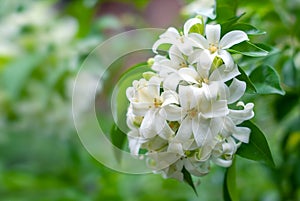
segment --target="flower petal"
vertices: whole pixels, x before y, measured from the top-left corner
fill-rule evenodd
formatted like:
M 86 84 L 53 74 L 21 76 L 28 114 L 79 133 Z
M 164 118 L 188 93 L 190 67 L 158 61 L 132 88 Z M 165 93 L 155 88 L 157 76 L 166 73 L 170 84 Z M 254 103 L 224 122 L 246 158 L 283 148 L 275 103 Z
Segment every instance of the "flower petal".
M 230 53 L 229 53 L 225 50 L 219 50 L 218 54 L 219 53 L 218 57 L 219 56 L 222 59 L 226 67 L 226 70 L 232 70 L 234 67 L 234 61 Z
M 153 105 L 152 103 L 146 102 L 133 102 L 131 103 L 132 107 L 132 113 L 135 115 L 140 116 L 144 116 Z
M 183 31 L 185 36 L 188 36 L 188 34 L 191 28 L 192 27 L 196 24 L 202 24 L 202 21 L 198 18 L 192 18 L 188 20 L 187 20 L 184 25 Z
M 192 133 L 192 120 L 189 118 L 185 118 L 181 123 L 181 124 L 179 128 L 175 137 L 176 140 L 181 141 L 185 141 L 189 139 L 191 137 Z
M 179 104 L 178 95 L 175 91 L 169 90 L 165 90 L 161 95 L 161 96 L 163 100 L 163 102 L 162 107 L 163 107 L 170 104 Z
M 188 60 L 189 64 L 193 64 L 200 61 L 200 56 L 203 50 L 204 51 L 203 49 L 195 49 L 191 55 L 189 55 Z
M 172 62 L 174 62 L 179 65 L 181 63 L 186 63 L 185 59 L 184 59 L 182 54 L 178 48 L 177 46 L 173 45 L 172 45 L 169 50 L 169 55 Z M 179 69 L 179 66 L 178 67 Z
M 180 104 L 183 109 L 188 110 L 193 108 L 195 104 L 194 91 L 192 87 L 190 86 L 184 86 L 180 85 L 179 88 L 179 98 Z
M 206 118 L 212 118 L 225 116 L 227 115 L 229 111 L 227 105 L 227 101 L 223 100 L 218 100 L 220 101 L 213 101 L 201 102 L 203 103 L 199 106 L 199 110 L 202 115 Z
M 203 52 L 202 50 L 200 57 L 199 64 L 203 69 L 208 70 L 210 69 L 214 59 L 214 56 L 211 54 L 210 53 L 208 50 L 204 50 Z M 199 66 L 197 66 L 198 68 L 199 70 Z M 206 79 L 208 77 L 207 75 Z M 200 75 L 200 72 L 199 73 Z
M 146 113 L 140 127 L 140 132 L 143 137 L 147 138 L 151 138 L 155 136 L 163 129 L 165 121 L 159 114 L 159 109 L 151 109 L 146 112 Z
M 229 110 L 229 116 L 235 124 L 239 124 L 246 120 L 247 120 L 251 119 L 254 115 L 253 109 L 254 105 L 253 103 L 249 103 L 245 105 L 243 110 Z
M 211 135 L 210 124 L 210 119 L 203 118 L 200 114 L 198 117 L 199 118 L 194 118 L 192 121 L 192 127 L 194 138 L 198 146 L 203 146 L 203 145 L 207 140 L 210 135 Z
M 231 136 L 234 131 L 235 127 L 235 125 L 233 121 L 227 116 L 223 118 L 222 129 L 220 133 L 221 133 L 223 137 L 227 137 Z
M 172 44 L 176 43 L 176 39 L 175 38 L 171 39 L 173 38 L 163 38 L 159 39 L 154 43 L 152 47 L 152 51 L 157 54 L 158 53 L 157 50 L 160 45 L 165 44 Z
M 235 78 L 234 78 L 232 82 L 229 87 L 229 94 L 230 94 L 228 98 L 227 97 L 228 104 L 230 104 L 236 102 L 238 100 L 243 96 L 246 89 L 246 83 L 242 81 L 240 81 Z
M 150 160 L 146 161 L 149 163 L 147 163 L 149 167 L 157 171 L 168 167 L 175 162 L 181 157 L 175 153 L 167 152 L 151 152 L 153 153 L 148 153 L 147 156 L 148 156 Z
M 184 165 L 185 167 L 192 175 L 197 176 L 199 177 L 209 173 L 210 169 L 210 165 L 209 161 L 201 162 L 199 162 L 195 160 L 190 160 L 194 158 L 186 158 L 184 161 Z
M 195 69 L 191 68 L 181 68 L 178 72 L 178 73 L 182 79 L 180 80 L 184 80 L 188 82 L 195 83 L 197 84 L 198 83 L 197 79 L 198 77 L 198 73 Z
M 218 23 L 217 25 L 206 25 L 206 31 L 205 29 L 206 35 L 206 37 L 209 44 L 213 44 L 215 45 L 219 44 L 221 31 L 221 27 Z
M 220 81 L 225 82 L 235 77 L 240 74 L 236 65 L 235 66 L 231 71 L 226 71 L 226 67 L 227 66 L 223 65 L 217 68 L 217 69 L 213 71 L 209 78 L 210 81 Z
M 163 128 L 158 134 L 159 136 L 165 140 L 167 140 L 172 136 L 174 135 L 174 132 L 167 123 L 168 122 L 165 122 Z
M 156 55 L 154 58 L 154 62 L 151 68 L 155 71 L 158 72 L 161 77 L 165 77 L 169 74 L 173 72 L 177 72 L 176 69 L 178 68 L 178 64 L 173 62 L 165 57 L 166 56 Z
M 206 38 L 199 34 L 194 33 L 190 33 L 192 34 L 189 34 L 189 37 L 195 47 L 198 47 L 202 49 L 207 49 L 209 48 L 209 44 Z
M 238 30 L 234 30 L 236 31 L 232 31 L 224 35 L 221 40 L 219 45 L 220 49 L 227 49 L 231 47 L 236 44 L 241 43 L 241 42 L 249 40 L 249 39 L 246 33 L 242 31 Z
M 170 75 L 166 76 L 164 81 L 163 84 L 163 88 L 166 90 L 171 90 L 176 91 L 178 85 L 181 79 L 182 81 L 182 78 L 178 75 L 177 71 L 176 73 L 171 73 Z
M 193 50 L 193 46 L 194 46 L 192 39 L 191 41 L 190 38 L 183 36 L 181 36 L 181 37 L 175 44 L 183 54 L 188 55 L 192 54 Z
M 176 153 L 182 156 L 184 155 L 184 153 L 183 148 L 181 143 L 171 142 L 168 147 L 167 151 L 172 153 Z
M 212 161 L 217 165 L 221 166 L 222 167 L 230 167 L 232 164 L 232 160 L 227 160 L 219 158 L 214 158 Z
M 251 131 L 249 128 L 245 127 L 236 127 L 233 134 L 233 137 L 240 141 L 244 143 L 248 143 L 249 141 L 249 139 Z
M 164 111 L 165 110 L 167 115 L 166 118 L 167 120 L 172 121 L 178 121 L 182 119 L 182 109 L 179 107 L 175 105 L 168 105 L 164 107 Z

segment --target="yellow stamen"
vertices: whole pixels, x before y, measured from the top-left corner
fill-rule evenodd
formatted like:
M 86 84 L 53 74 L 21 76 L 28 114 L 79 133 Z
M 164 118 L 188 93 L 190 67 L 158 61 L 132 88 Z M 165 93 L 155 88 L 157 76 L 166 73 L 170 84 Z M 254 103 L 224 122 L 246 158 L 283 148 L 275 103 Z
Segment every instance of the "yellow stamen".
M 191 108 L 188 112 L 189 116 L 193 118 L 194 117 L 198 114 L 198 112 L 194 107 L 192 110 Z
M 188 67 L 188 66 L 185 62 L 181 62 L 179 65 L 181 68 Z
M 213 54 L 218 50 L 217 46 L 214 44 L 210 44 L 209 49 L 210 53 Z
M 158 98 L 154 98 L 154 105 L 156 108 L 161 106 L 162 105 L 162 101 Z

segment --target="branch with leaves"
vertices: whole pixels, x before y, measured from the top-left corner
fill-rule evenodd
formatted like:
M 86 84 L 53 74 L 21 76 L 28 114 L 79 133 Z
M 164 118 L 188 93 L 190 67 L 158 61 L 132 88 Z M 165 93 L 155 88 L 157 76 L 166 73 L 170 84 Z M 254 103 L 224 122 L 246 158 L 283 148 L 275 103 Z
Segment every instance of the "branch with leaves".
M 153 45 L 153 51 L 157 56 L 149 59 L 147 64 L 143 63 L 130 69 L 124 74 L 120 83 L 124 83 L 122 89 L 126 91 L 129 106 L 118 107 L 118 113 L 125 118 L 129 130 L 125 135 L 115 127 L 112 131 L 113 141 L 117 142 L 117 147 L 122 147 L 127 134 L 130 151 L 133 157 L 142 158 L 155 173 L 160 173 L 165 178 L 173 178 L 188 183 L 196 192 L 196 188 L 193 182 L 193 177 L 201 177 L 209 173 L 212 164 L 228 168 L 224 181 L 224 200 L 237 200 L 237 195 L 235 187 L 235 155 L 252 160 L 263 162 L 271 167 L 275 166 L 269 146 L 264 134 L 252 121 L 254 104 L 242 101 L 245 94 L 256 96 L 260 94 L 277 94 L 284 95 L 277 72 L 269 65 L 256 66 L 251 72 L 238 64 L 244 58 L 251 61 L 252 58 L 264 57 L 268 55 L 271 48 L 263 44 L 253 44 L 249 38 L 265 34 L 251 25 L 239 22 L 243 15 L 234 16 L 225 20 L 218 16 L 222 3 L 216 8 L 218 17 L 214 20 L 199 15 L 186 21 L 181 31 L 172 27 L 168 28 Z M 115 131 L 123 134 L 118 136 Z M 132 83 L 131 87 L 127 83 Z

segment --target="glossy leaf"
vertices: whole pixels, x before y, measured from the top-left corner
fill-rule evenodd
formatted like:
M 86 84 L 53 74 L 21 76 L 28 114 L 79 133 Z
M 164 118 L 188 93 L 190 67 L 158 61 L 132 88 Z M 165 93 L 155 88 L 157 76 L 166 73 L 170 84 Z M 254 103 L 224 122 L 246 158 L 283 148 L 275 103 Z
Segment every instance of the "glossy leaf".
M 246 92 L 251 93 L 255 93 L 257 92 L 255 87 L 254 85 L 248 76 L 241 67 L 238 67 L 240 73 L 241 73 L 238 77 L 237 75 L 237 79 L 242 81 L 246 82 Z
M 119 149 L 123 149 L 124 146 L 127 138 L 127 135 L 123 132 L 122 132 L 118 126 L 114 123 L 111 129 L 110 134 L 112 144 L 119 148 Z M 117 151 L 115 153 L 116 160 L 120 162 L 121 160 L 121 153 L 123 152 Z
M 236 23 L 234 24 L 227 29 L 227 32 L 234 30 L 240 30 L 245 32 L 246 34 L 251 35 L 261 35 L 267 33 L 265 32 L 260 30 L 253 26 L 249 24 L 243 23 Z
M 192 188 L 197 196 L 198 196 L 197 190 L 195 186 L 191 175 L 185 168 L 186 167 L 183 167 L 182 172 L 184 177 L 184 181 Z
M 258 67 L 252 71 L 249 77 L 252 81 L 254 83 L 256 90 L 257 88 L 257 93 L 262 94 L 277 94 L 284 95 L 285 93 L 283 89 L 281 88 L 280 84 L 280 80 L 279 76 L 276 71 L 276 70 L 272 68 L 273 67 L 267 65 L 263 65 L 263 66 Z
M 217 16 L 216 20 L 220 22 L 225 20 L 232 19 L 236 16 L 237 4 L 237 0 L 216 0 L 216 16 Z
M 291 87 L 300 88 L 300 69 L 296 67 L 294 60 L 294 57 L 289 58 L 284 64 L 282 72 L 283 78 L 283 82 L 287 85 Z
M 235 160 L 234 158 L 232 165 L 226 170 L 223 185 L 223 196 L 225 201 L 236 201 L 238 200 L 238 196 L 236 186 L 236 169 Z
M 232 30 L 233 30 L 232 27 L 235 24 L 246 14 L 244 13 L 241 14 L 237 16 L 235 16 L 231 18 L 226 21 L 221 23 L 221 28 L 222 26 L 221 32 L 222 37 L 224 35 Z
M 271 152 L 267 141 L 264 134 L 255 124 L 250 121 L 246 121 L 241 124 L 241 126 L 247 127 L 251 129 L 250 139 L 248 144 L 242 144 L 242 146 L 238 149 L 237 154 L 244 158 L 245 158 L 256 161 L 262 162 L 272 167 L 276 167 L 275 166 Z
M 263 57 L 268 55 L 268 51 L 265 50 L 251 43 L 251 42 L 246 41 L 241 43 L 240 43 L 231 47 L 228 51 L 235 54 L 240 54 L 251 57 Z

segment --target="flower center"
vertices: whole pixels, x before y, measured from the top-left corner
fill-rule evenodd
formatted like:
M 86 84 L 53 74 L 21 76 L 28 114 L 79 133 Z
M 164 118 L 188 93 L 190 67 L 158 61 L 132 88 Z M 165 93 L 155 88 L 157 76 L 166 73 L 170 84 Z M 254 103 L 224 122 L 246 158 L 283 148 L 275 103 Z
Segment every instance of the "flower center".
M 204 83 L 208 84 L 209 82 L 210 81 L 206 78 L 201 78 L 197 80 L 199 84 L 200 89 L 202 87 L 202 83 Z
M 196 108 L 195 108 L 188 110 L 188 113 L 191 118 L 193 118 L 197 116 L 198 114 L 198 110 L 197 112 Z
M 184 62 L 182 62 L 179 64 L 180 68 L 188 67 L 188 65 Z
M 212 55 L 213 54 L 218 50 L 218 47 L 214 44 L 210 44 L 208 49 Z
M 134 119 L 133 124 L 138 127 L 140 127 L 140 126 L 142 122 L 144 117 L 140 116 L 136 116 Z
M 157 108 L 161 106 L 162 105 L 162 101 L 158 98 L 154 98 L 154 107 Z

